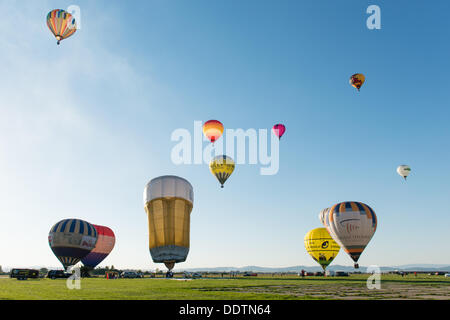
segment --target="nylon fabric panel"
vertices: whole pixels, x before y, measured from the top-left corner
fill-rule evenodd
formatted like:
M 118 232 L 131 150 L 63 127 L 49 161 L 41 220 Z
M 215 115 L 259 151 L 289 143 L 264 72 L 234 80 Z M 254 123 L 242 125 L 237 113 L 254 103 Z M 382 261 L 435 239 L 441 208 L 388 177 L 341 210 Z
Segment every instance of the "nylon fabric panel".
M 149 248 L 152 249 L 158 247 L 174 245 L 189 248 L 190 243 L 190 214 L 192 210 L 192 203 L 184 199 L 171 197 L 169 198 L 165 198 L 155 199 L 147 203 L 146 207 L 149 225 Z
M 376 229 L 376 223 L 374 224 L 376 220 L 375 212 L 368 206 L 362 203 L 350 202 L 345 203 L 341 203 L 334 206 L 339 210 L 329 211 L 329 223 L 326 227 L 332 237 L 344 250 L 350 254 L 355 262 L 358 260 L 361 253 L 370 241 Z
M 325 228 L 316 228 L 316 229 L 309 231 L 306 235 L 304 239 L 305 248 L 312 258 L 320 264 L 324 270 L 334 259 L 340 251 L 340 247 L 333 239 Z

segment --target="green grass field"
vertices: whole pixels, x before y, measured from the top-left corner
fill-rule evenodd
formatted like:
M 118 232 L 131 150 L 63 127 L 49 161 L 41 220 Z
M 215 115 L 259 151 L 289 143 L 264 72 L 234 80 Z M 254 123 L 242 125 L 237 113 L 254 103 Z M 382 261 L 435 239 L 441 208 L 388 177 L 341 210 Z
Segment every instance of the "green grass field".
M 65 279 L 52 280 L 48 279 L 30 279 L 23 281 L 7 278 L 0 278 L 0 299 L 27 300 L 58 300 L 62 299 L 89 300 L 124 300 L 128 299 L 141 300 L 177 300 L 181 299 L 192 300 L 233 300 L 237 299 L 248 300 L 256 299 L 267 300 L 292 299 L 391 299 L 450 299 L 450 279 L 442 276 L 410 275 L 403 278 L 397 275 L 382 275 L 381 289 L 367 290 L 367 275 L 352 275 L 348 277 L 338 278 L 307 277 L 303 279 L 293 276 L 276 277 L 266 276 L 260 276 L 252 278 L 218 279 L 214 278 L 190 280 L 168 279 L 122 279 L 108 280 L 103 278 L 87 279 L 81 279 L 81 290 L 68 290 Z

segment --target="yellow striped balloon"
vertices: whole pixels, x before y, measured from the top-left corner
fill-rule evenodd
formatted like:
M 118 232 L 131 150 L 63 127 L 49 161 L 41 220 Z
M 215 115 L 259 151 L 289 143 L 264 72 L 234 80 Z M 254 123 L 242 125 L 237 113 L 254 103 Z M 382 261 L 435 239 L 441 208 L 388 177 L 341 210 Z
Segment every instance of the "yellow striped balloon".
M 62 40 L 67 38 L 71 36 L 76 32 L 77 28 L 76 22 L 73 16 L 69 13 L 65 11 L 60 9 L 56 9 L 48 13 L 47 18 L 47 25 L 50 30 L 53 34 L 57 40 L 58 46 Z
M 212 159 L 209 166 L 210 166 L 210 170 L 213 175 L 217 178 L 220 183 L 222 189 L 224 186 L 224 184 L 231 175 L 233 172 L 235 168 L 235 163 L 233 159 L 229 157 L 224 155 L 220 155 Z

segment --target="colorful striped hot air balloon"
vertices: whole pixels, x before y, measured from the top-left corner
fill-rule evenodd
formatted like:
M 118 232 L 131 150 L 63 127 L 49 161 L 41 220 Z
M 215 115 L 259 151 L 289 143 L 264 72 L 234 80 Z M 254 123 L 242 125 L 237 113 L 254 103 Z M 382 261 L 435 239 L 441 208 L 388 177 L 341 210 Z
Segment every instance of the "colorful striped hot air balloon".
M 224 127 L 222 123 L 216 120 L 210 120 L 206 122 L 205 122 L 203 126 L 203 132 L 207 139 L 208 139 L 213 143 L 219 139 L 222 135 L 224 130 Z
M 98 238 L 96 228 L 86 221 L 77 219 L 66 219 L 56 223 L 51 229 L 48 238 L 50 247 L 55 255 L 63 265 L 66 270 L 70 266 L 77 264 L 80 260 L 90 253 L 95 246 Z
M 364 84 L 365 80 L 365 76 L 362 74 L 355 74 L 350 77 L 350 84 L 354 87 L 358 89 L 358 92 L 363 84 Z
M 84 265 L 93 269 L 103 261 L 110 253 L 113 249 L 115 244 L 115 235 L 113 231 L 109 228 L 105 226 L 93 225 L 96 230 L 98 235 L 98 239 L 95 247 L 88 255 L 84 257 L 81 261 Z
M 235 167 L 235 163 L 233 159 L 229 157 L 224 155 L 220 155 L 212 159 L 209 166 L 210 166 L 210 170 L 213 175 L 217 178 L 221 185 L 221 188 L 223 188 L 224 184 L 234 171 Z
M 359 202 L 343 202 L 335 205 L 328 209 L 323 210 L 319 216 L 320 219 L 333 239 L 348 253 L 355 263 L 355 268 L 359 268 L 357 261 L 376 231 L 377 225 L 377 218 L 375 212 L 366 204 Z
M 276 136 L 280 139 L 284 134 L 286 130 L 286 127 L 282 124 L 276 124 L 272 129 L 272 130 Z
M 53 34 L 57 40 L 57 44 L 59 45 L 61 41 L 71 36 L 76 32 L 77 28 L 76 22 L 74 17 L 69 13 L 60 9 L 56 9 L 48 13 L 47 18 L 47 25 L 50 30 Z

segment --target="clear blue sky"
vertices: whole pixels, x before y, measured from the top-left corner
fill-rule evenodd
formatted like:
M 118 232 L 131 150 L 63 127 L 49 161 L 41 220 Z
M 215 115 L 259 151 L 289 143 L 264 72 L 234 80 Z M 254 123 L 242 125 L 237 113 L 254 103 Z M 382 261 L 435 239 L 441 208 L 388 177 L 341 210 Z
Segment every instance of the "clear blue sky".
M 102 265 L 152 269 L 163 266 L 152 262 L 148 249 L 147 221 L 142 198 L 144 186 L 152 178 L 169 173 L 187 178 L 194 187 L 195 201 L 191 219 L 191 249 L 187 261 L 177 267 L 316 265 L 304 249 L 303 237 L 309 230 L 320 226 L 318 211 L 340 201 L 362 201 L 373 208 L 379 219 L 378 229 L 362 256 L 359 264 L 395 265 L 414 263 L 449 264 L 450 188 L 449 108 L 450 30 L 448 1 L 222 1 L 99 1 L 0 1 L 0 264 L 6 266 L 61 265 L 48 247 L 47 236 L 52 225 L 61 219 L 74 217 L 113 228 L 117 238 L 116 248 Z M 222 191 L 206 165 L 174 165 L 171 161 L 171 133 L 178 128 L 193 130 L 194 120 L 220 119 L 228 129 L 271 128 L 274 123 L 284 123 L 288 129 L 280 144 L 280 172 L 274 176 L 261 176 L 257 165 L 238 166 Z M 58 46 L 44 23 L 47 12 L 55 8 L 65 9 L 73 3 L 81 7 L 81 30 Z M 373 3 L 381 6 L 381 30 L 368 30 L 366 8 Z M 367 81 L 359 93 L 347 83 L 352 73 L 364 73 Z M 399 164 L 409 164 L 413 171 L 406 184 L 396 171 Z M 342 250 L 334 264 L 353 265 L 352 261 Z

